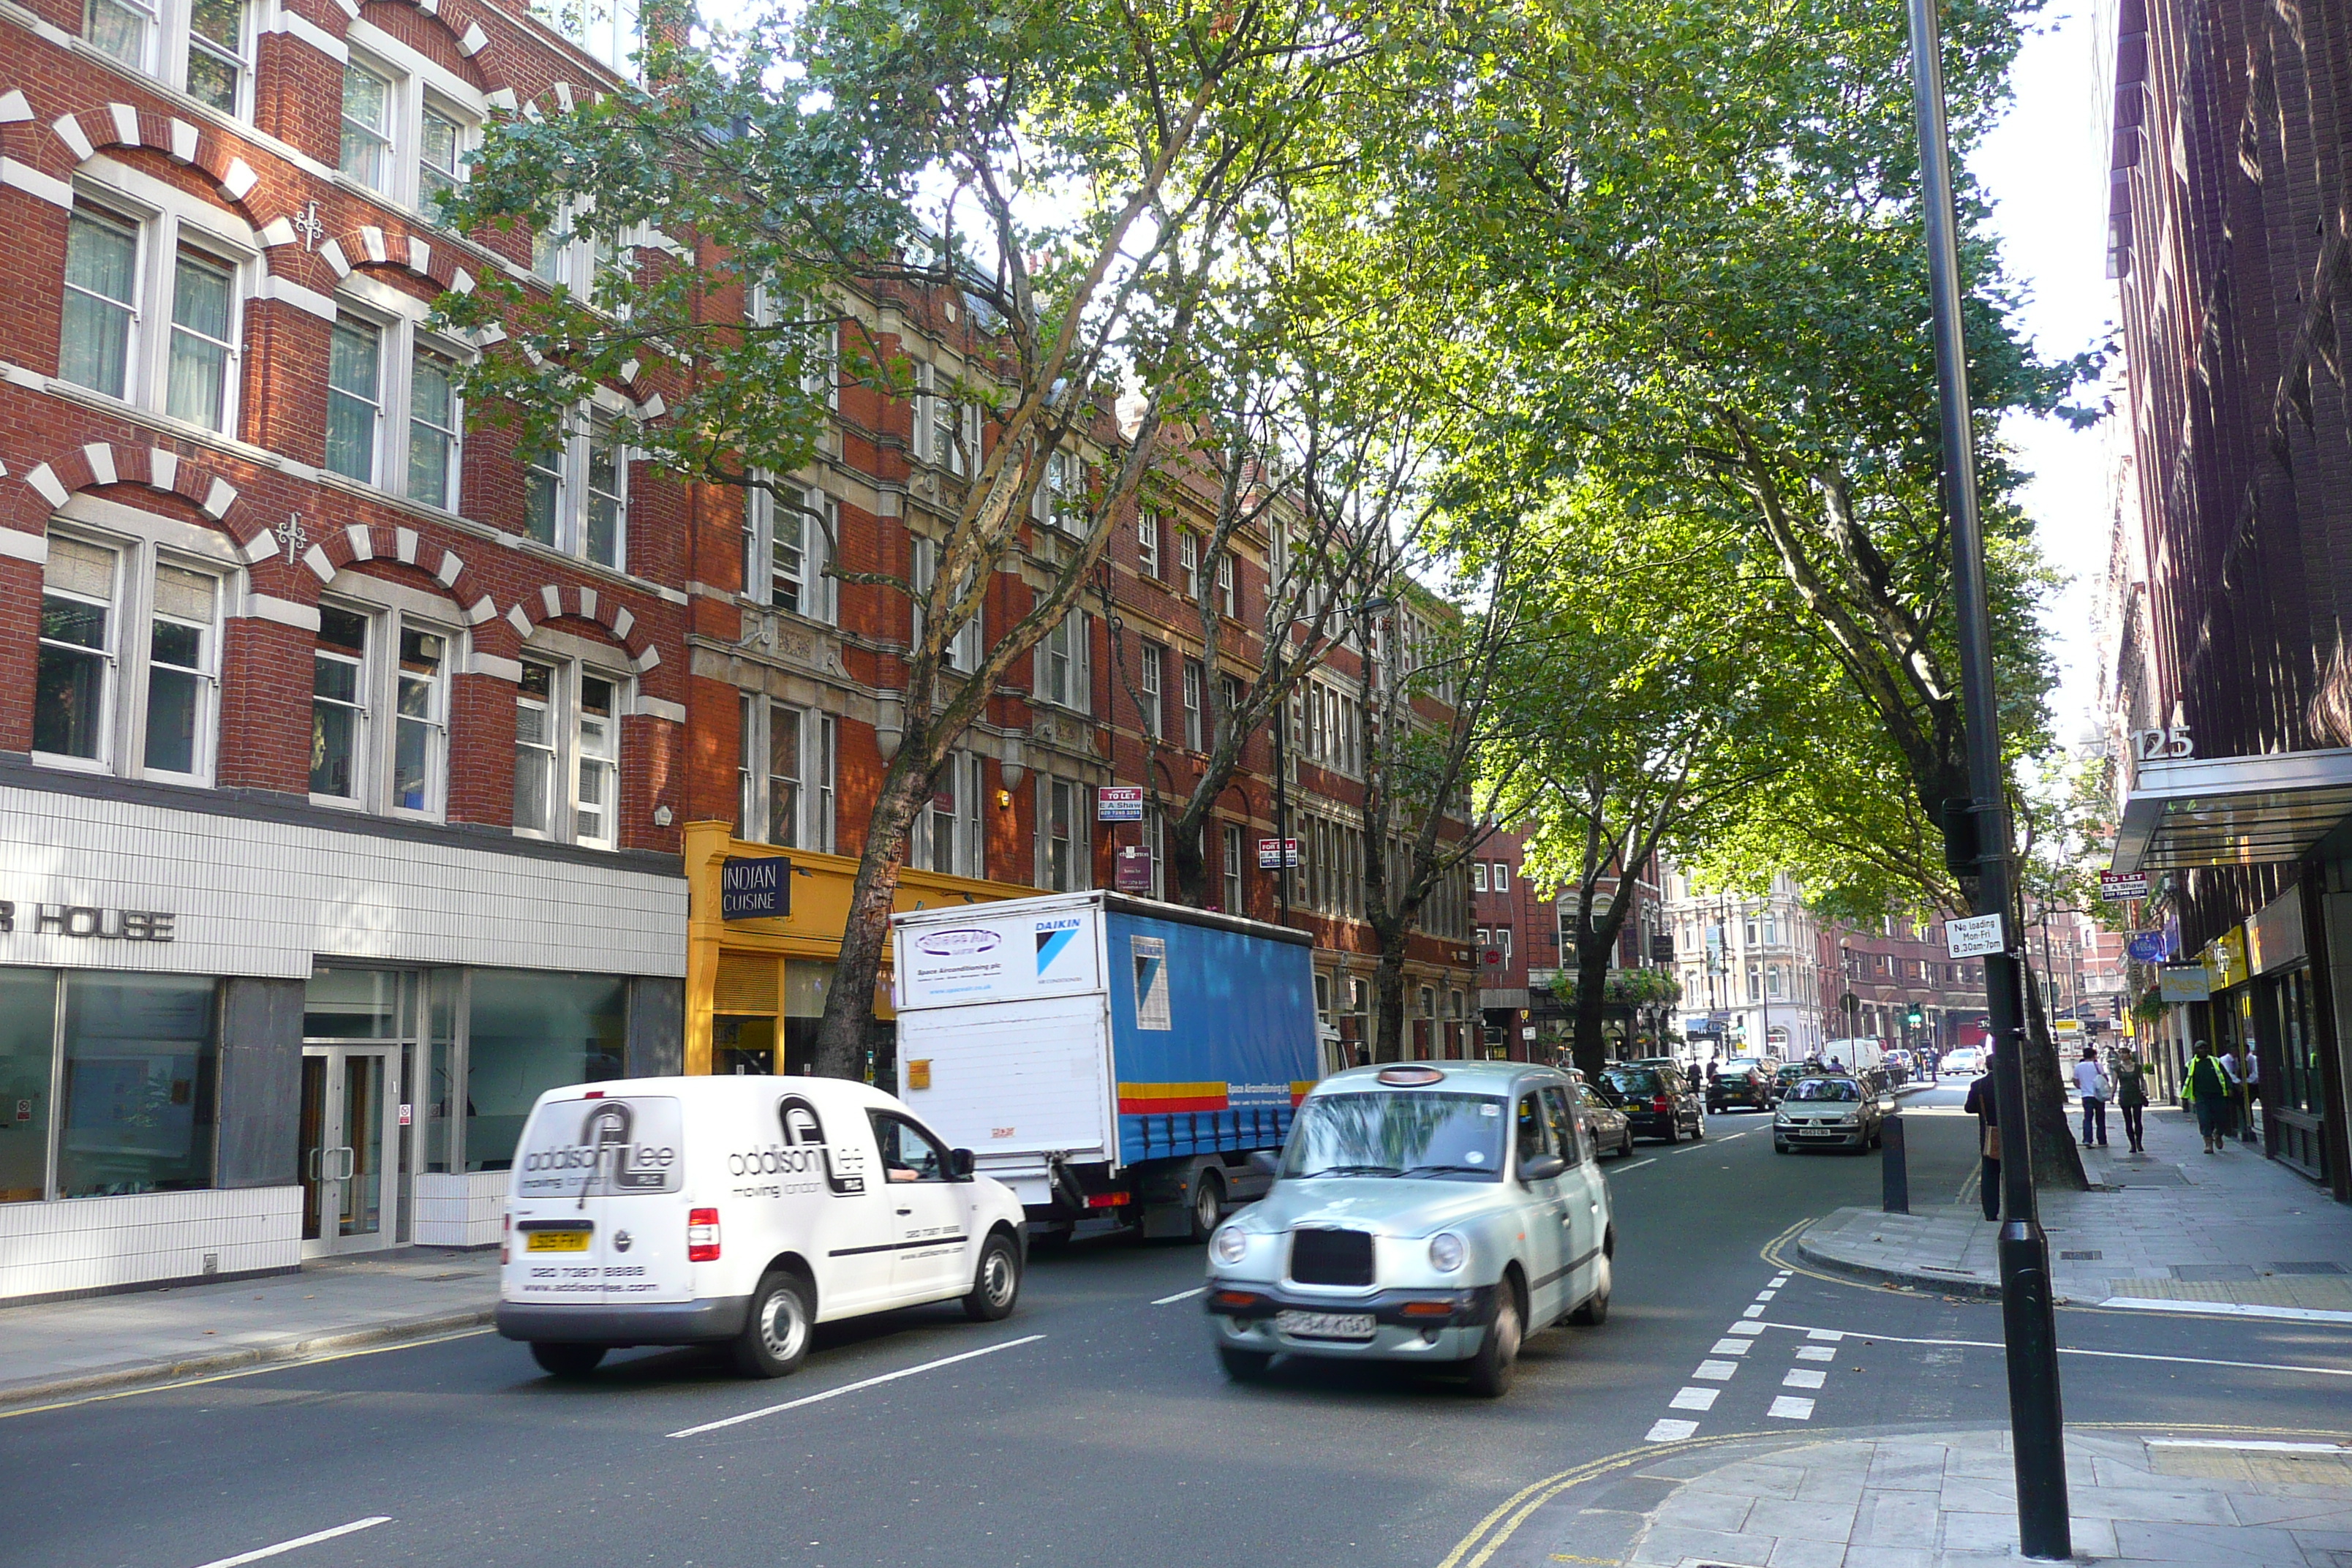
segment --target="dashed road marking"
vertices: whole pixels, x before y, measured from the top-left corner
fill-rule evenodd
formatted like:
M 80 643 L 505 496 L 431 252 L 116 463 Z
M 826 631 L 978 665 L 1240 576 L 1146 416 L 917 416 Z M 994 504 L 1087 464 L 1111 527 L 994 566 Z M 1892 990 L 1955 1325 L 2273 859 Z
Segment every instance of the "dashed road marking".
M 1794 1388 L 1819 1389 L 1824 1385 L 1826 1375 L 1822 1370 L 1801 1368 L 1793 1368 L 1785 1374 L 1782 1386 Z
M 1833 1360 L 1836 1354 L 1836 1348 L 1832 1346 L 1807 1344 L 1797 1348 L 1795 1354 L 1798 1360 L 1811 1362 L 1829 1362 Z
M 1685 1386 L 1670 1400 L 1670 1408 L 1703 1412 L 1710 1409 L 1721 1393 L 1719 1389 Z
M 391 1521 L 390 1516 L 372 1516 L 339 1526 L 203 1564 L 200 1568 L 236 1568 L 327 1541 L 356 1533 Z
M 1815 1403 L 1813 1399 L 1789 1395 L 1777 1396 L 1767 1413 L 1769 1417 L 1802 1421 L 1811 1419 Z
M 1768 1302 L 1775 1299 L 1778 1293 L 1777 1289 L 1768 1289 L 1759 1292 L 1754 1300 L 1759 1302 Z
M 1838 1342 L 1843 1341 L 1846 1336 L 1843 1331 L 1820 1329 L 1806 1329 L 1809 1339 L 1818 1342 Z
M 1654 1156 L 1628 1164 L 1618 1166 L 1614 1173 L 1621 1174 L 1655 1163 L 1657 1159 Z
M 1150 1304 L 1155 1306 L 1171 1304 L 1191 1299 L 1204 1294 L 1205 1286 L 1195 1288 L 1155 1300 Z
M 1743 1310 L 1742 1318 L 1750 1319 L 1761 1318 L 1766 1309 L 1760 1305 L 1752 1305 Z
M 1696 1431 L 1697 1424 L 1695 1420 L 1662 1418 L 1655 1422 L 1645 1436 L 1645 1441 L 1654 1443 L 1673 1442 L 1689 1437 Z
M 1698 1379 L 1715 1381 L 1727 1381 L 1737 1373 L 1738 1363 L 1728 1361 L 1707 1360 L 1701 1363 L 1692 1375 Z
M 1743 1321 L 1730 1324 L 1727 1331 L 1732 1334 L 1748 1335 L 1760 1335 L 1767 1331 L 1767 1325 L 1759 1322 Z
M 796 1399 L 678 1430 L 668 1435 L 672 1438 L 688 1437 L 735 1426 L 841 1396 L 940 1368 L 1042 1341 L 1045 1335 L 1033 1334 L 864 1379 Z
M 1716 1355 L 1745 1355 L 1754 1342 L 1747 1339 L 1726 1339 L 1716 1342 L 1709 1353 Z

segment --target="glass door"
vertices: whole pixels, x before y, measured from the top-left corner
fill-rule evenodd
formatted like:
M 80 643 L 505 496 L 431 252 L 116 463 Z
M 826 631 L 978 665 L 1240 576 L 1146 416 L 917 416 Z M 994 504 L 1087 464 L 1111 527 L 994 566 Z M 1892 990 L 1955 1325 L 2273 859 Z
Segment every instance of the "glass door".
M 304 1192 L 303 1236 L 306 1255 L 373 1249 L 392 1243 L 388 1220 L 397 1202 L 397 1163 L 387 1157 L 395 1145 L 394 1109 L 398 1089 L 397 1047 L 383 1046 L 306 1046 L 303 1063 L 300 1137 L 301 1180 Z

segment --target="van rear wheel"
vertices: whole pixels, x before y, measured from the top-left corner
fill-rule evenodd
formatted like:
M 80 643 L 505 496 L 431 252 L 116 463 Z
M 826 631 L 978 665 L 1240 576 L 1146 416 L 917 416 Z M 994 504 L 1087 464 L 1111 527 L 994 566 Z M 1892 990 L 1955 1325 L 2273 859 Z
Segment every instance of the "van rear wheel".
M 1010 1315 L 1017 1300 L 1021 1284 L 1021 1264 L 1019 1251 L 1010 1237 L 998 1230 L 984 1241 L 977 1265 L 972 1290 L 961 1301 L 967 1316 L 976 1321 L 997 1321 Z
M 811 1335 L 812 1315 L 808 1286 L 797 1276 L 782 1272 L 766 1275 L 753 1294 L 746 1321 L 732 1348 L 732 1359 L 739 1373 L 747 1377 L 773 1378 L 792 1373 L 805 1357 Z
M 600 1344 L 547 1342 L 532 1342 L 530 1347 L 533 1359 L 543 1371 L 551 1376 L 563 1379 L 576 1379 L 587 1376 L 599 1365 L 607 1352 L 607 1347 Z

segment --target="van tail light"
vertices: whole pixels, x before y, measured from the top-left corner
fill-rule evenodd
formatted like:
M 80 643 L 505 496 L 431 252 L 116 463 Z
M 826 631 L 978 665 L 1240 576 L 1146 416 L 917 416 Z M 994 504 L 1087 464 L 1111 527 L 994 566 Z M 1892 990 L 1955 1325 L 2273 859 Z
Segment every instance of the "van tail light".
M 692 1208 L 689 1213 L 687 1235 L 688 1262 L 712 1262 L 719 1259 L 721 1250 L 719 1211 L 715 1208 Z
M 512 1216 L 510 1212 L 502 1215 L 502 1231 L 500 1247 L 500 1262 L 502 1267 L 510 1262 L 510 1249 L 512 1227 Z
M 1663 1113 L 1670 1111 L 1673 1108 L 1670 1099 L 1663 1094 L 1654 1100 L 1652 1110 L 1656 1112 Z

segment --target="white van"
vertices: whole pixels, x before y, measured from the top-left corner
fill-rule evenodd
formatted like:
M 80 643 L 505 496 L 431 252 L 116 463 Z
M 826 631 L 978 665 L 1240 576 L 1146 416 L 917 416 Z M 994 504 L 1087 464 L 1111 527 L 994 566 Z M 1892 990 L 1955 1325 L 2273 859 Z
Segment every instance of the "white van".
M 516 1150 L 507 1206 L 497 1327 L 504 1337 L 529 1342 L 541 1367 L 558 1376 L 584 1376 L 613 1347 L 728 1342 L 743 1374 L 773 1377 L 792 1372 L 804 1355 L 813 1323 L 957 1298 L 974 1320 L 1002 1320 L 1013 1309 L 1026 1257 L 1022 1205 L 1002 1184 L 972 1173 L 970 1151 L 950 1150 L 892 1096 L 862 1084 L 826 1079 L 735 1076 L 625 1079 L 552 1089 L 539 1097 Z

